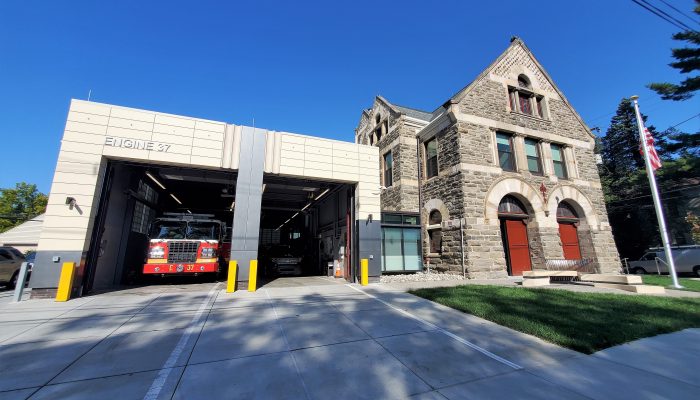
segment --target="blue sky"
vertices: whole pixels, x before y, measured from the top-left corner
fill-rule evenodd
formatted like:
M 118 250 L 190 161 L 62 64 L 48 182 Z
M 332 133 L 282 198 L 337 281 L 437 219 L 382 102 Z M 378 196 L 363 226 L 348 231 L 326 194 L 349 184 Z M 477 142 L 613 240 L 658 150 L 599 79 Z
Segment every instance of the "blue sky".
M 699 112 L 700 96 L 685 102 L 662 101 L 644 86 L 651 81 L 679 81 L 682 76 L 668 66 L 673 41 L 669 38 L 677 29 L 627 0 L 582 2 L 501 0 L 487 3 L 450 0 L 438 2 L 416 1 L 387 2 L 377 1 L 258 1 L 240 2 L 208 1 L 53 1 L 3 0 L 0 4 L 0 135 L 4 150 L 0 160 L 0 189 L 21 181 L 36 183 L 42 192 L 49 192 L 70 98 L 85 99 L 91 88 L 94 101 L 249 125 L 255 117 L 256 126 L 351 141 L 361 110 L 370 106 L 374 95 L 381 94 L 394 103 L 432 111 L 475 77 L 507 47 L 512 34 L 523 39 L 587 123 L 605 129 L 621 98 L 638 93 L 643 113 L 648 114 L 650 123 L 664 129 Z M 700 117 L 679 126 L 690 132 L 700 130 Z M 691 0 L 670 0 L 674 5 L 690 13 Z

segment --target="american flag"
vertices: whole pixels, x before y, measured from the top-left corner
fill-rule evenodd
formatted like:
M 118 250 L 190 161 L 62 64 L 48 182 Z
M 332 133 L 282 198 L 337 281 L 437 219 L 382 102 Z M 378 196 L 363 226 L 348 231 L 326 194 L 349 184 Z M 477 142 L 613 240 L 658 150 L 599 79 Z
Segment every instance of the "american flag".
M 654 171 L 661 167 L 662 164 L 654 145 L 654 139 L 646 127 L 644 127 L 644 132 L 646 141 L 647 149 L 649 153 L 649 158 L 651 166 Z M 644 152 L 642 143 L 640 141 L 639 147 L 639 151 L 642 156 L 644 156 Z

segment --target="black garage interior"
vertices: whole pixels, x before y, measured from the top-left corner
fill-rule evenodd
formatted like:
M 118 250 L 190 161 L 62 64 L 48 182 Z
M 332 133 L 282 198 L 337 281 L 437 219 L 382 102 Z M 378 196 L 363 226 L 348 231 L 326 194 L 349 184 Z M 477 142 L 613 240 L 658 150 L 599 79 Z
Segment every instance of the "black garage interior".
M 99 207 L 88 252 L 83 284 L 84 292 L 110 290 L 123 285 L 136 285 L 154 283 L 166 283 L 173 279 L 182 282 L 181 277 L 143 276 L 142 269 L 148 250 L 150 229 L 155 219 L 173 213 L 188 216 L 204 215 L 210 219 L 222 222 L 223 249 L 228 252 L 236 198 L 236 172 L 218 169 L 199 169 L 115 161 L 109 161 L 101 189 Z M 288 276 L 317 276 L 336 275 L 352 280 L 355 276 L 352 268 L 353 234 L 345 228 L 353 218 L 353 187 L 348 184 L 265 175 L 263 181 L 258 254 L 258 277 L 261 284 Z M 203 279 L 225 279 L 225 270 L 216 277 L 207 276 L 193 277 L 189 273 L 187 281 L 197 282 Z M 225 269 L 226 263 L 222 256 L 221 265 Z

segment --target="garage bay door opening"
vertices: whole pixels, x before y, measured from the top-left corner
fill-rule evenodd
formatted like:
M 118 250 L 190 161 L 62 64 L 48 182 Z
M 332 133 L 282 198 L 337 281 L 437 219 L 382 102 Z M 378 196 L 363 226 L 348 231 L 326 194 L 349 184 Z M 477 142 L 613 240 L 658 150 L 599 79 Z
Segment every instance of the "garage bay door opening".
M 169 276 L 178 275 L 199 280 L 220 278 L 225 271 L 228 259 L 235 193 L 236 173 L 231 171 L 170 167 L 111 161 L 108 165 L 103 184 L 98 215 L 92 235 L 83 282 L 84 292 L 107 290 L 119 286 L 162 282 L 167 284 Z
M 303 277 L 334 276 L 352 281 L 355 277 L 353 249 L 355 248 L 352 229 L 353 213 L 353 197 L 354 191 L 352 185 L 323 181 L 298 179 L 269 175 L 265 175 L 263 181 L 263 187 L 258 254 L 258 276 L 262 284 L 279 285 L 281 280 L 291 277 Z
M 110 290 L 123 285 L 160 284 L 225 280 L 232 247 L 232 230 L 236 205 L 236 172 L 188 168 L 110 161 L 105 175 L 98 215 L 95 221 L 83 282 L 83 292 Z M 289 277 L 334 276 L 353 281 L 356 274 L 353 267 L 355 243 L 352 226 L 354 186 L 348 184 L 266 175 L 263 180 L 258 243 L 258 281 L 263 284 Z M 238 269 L 249 268 L 248 264 L 240 261 Z

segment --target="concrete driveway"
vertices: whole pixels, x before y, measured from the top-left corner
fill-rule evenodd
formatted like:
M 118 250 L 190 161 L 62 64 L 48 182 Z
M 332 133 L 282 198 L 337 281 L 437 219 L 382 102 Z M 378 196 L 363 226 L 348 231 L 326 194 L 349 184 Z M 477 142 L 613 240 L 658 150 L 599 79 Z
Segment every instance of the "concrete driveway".
M 413 296 L 374 285 L 365 288 L 339 283 L 330 278 L 313 278 L 300 287 L 281 282 L 251 293 L 225 294 L 222 284 L 152 286 L 75 299 L 64 304 L 42 299 L 0 306 L 0 399 L 114 398 L 135 399 L 257 398 L 262 399 L 365 399 L 568 398 L 699 398 L 700 388 L 693 376 L 700 358 L 700 331 L 689 330 L 610 349 L 592 356 L 586 356 Z M 678 351 L 679 342 L 688 348 Z

